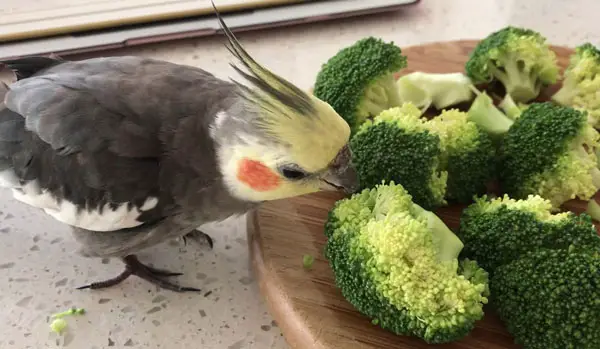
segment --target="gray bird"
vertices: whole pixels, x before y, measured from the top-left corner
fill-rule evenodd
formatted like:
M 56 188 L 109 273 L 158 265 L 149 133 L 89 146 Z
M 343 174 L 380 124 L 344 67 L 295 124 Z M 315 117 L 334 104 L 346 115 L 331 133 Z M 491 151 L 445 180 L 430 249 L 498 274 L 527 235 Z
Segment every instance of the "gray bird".
M 135 253 L 171 239 L 185 237 L 201 225 L 244 214 L 264 202 L 326 190 L 343 190 L 351 194 L 358 185 L 348 146 L 350 130 L 347 124 L 329 105 L 261 66 L 244 49 L 216 12 L 228 40 L 228 48 L 243 67 L 232 65 L 250 84 L 222 80 L 199 68 L 146 58 L 129 56 L 69 61 L 54 57 L 35 57 L 7 60 L 0 63 L 15 73 L 18 80 L 9 86 L 3 85 L 0 93 L 0 186 L 10 189 L 15 199 L 43 211 L 55 219 L 70 226 L 84 256 L 121 258 L 126 269 L 115 278 L 91 283 L 79 288 L 98 289 L 113 286 L 134 275 L 166 289 L 177 291 L 199 291 L 192 287 L 184 287 L 168 281 L 167 277 L 181 274 L 149 267 L 138 260 Z

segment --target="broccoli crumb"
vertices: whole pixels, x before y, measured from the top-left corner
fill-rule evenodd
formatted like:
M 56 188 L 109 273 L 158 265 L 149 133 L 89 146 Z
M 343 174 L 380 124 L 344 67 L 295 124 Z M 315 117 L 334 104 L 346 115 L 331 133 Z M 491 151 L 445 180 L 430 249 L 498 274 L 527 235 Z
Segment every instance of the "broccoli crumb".
M 62 334 L 67 327 L 67 322 L 64 317 L 72 315 L 81 315 L 85 314 L 85 309 L 73 307 L 68 310 L 63 312 L 57 313 L 52 315 L 53 320 L 54 319 L 50 325 L 51 330 L 56 333 Z
M 53 318 L 58 319 L 62 318 L 66 316 L 73 315 L 81 315 L 85 313 L 85 310 L 82 308 L 77 308 L 73 307 L 73 308 L 63 312 L 55 314 L 52 316 Z
M 314 262 L 314 257 L 311 255 L 304 255 L 303 258 L 303 264 L 304 268 L 309 269 L 311 268 Z
M 55 318 L 50 325 L 51 330 L 56 333 L 61 334 L 63 333 L 67 326 L 67 322 L 64 319 L 60 318 Z

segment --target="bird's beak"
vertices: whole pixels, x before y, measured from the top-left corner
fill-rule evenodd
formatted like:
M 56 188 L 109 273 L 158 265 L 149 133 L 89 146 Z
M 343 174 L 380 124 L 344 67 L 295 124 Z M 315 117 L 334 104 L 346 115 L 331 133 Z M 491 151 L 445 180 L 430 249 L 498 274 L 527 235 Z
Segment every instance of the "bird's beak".
M 326 172 L 320 176 L 320 190 L 327 191 L 343 191 L 349 194 L 353 193 L 359 188 L 358 177 L 355 167 L 351 164 L 351 155 L 348 146 L 345 146 L 338 154 Z

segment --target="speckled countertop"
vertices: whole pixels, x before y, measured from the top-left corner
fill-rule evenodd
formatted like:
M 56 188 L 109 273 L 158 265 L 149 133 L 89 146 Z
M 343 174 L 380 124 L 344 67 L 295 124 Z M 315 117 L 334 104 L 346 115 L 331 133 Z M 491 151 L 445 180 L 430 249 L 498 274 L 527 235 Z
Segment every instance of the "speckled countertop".
M 211 294 L 178 294 L 158 290 L 134 276 L 118 287 L 102 291 L 80 291 L 73 289 L 94 279 L 114 276 L 123 269 L 119 261 L 86 259 L 75 254 L 76 247 L 66 227 L 39 212 L 17 203 L 5 192 L 0 201 L 0 349 L 53 348 L 63 346 L 80 349 L 127 348 L 196 348 L 253 349 L 286 348 L 286 344 L 276 324 L 269 315 L 259 294 L 249 266 L 244 220 L 231 221 L 205 229 L 215 240 L 214 251 L 191 242 L 186 246 L 176 241 L 141 254 L 140 258 L 157 266 L 186 273 L 177 280 L 187 285 L 200 287 Z M 309 88 L 320 65 L 340 48 L 364 36 L 375 35 L 403 46 L 426 42 L 480 37 L 506 24 L 525 25 L 541 31 L 556 45 L 575 45 L 585 40 L 599 43 L 600 27 L 596 16 L 600 11 L 600 3 L 594 0 L 580 1 L 547 0 L 535 6 L 535 1 L 489 0 L 424 0 L 418 6 L 399 12 L 342 21 L 299 26 L 271 31 L 246 33 L 238 36 L 245 46 L 260 62 L 304 88 Z M 112 52 L 108 54 L 135 54 L 200 66 L 224 78 L 231 76 L 230 59 L 220 37 L 183 41 Z M 72 306 L 87 308 L 86 316 L 69 319 L 70 331 L 60 340 L 49 332 L 47 316 Z

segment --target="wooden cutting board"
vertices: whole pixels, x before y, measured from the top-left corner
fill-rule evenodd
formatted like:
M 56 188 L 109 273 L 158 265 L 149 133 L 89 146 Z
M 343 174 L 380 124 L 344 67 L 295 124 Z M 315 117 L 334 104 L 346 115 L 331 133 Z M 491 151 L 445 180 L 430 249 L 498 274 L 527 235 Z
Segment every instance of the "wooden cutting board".
M 323 248 L 326 241 L 323 231 L 323 226 L 328 212 L 336 200 L 343 197 L 339 193 L 318 193 L 300 197 L 267 203 L 248 217 L 248 230 L 253 268 L 258 279 L 261 291 L 290 346 L 295 349 L 418 349 L 427 348 L 450 349 L 518 349 L 512 338 L 494 313 L 487 306 L 485 317 L 468 336 L 458 342 L 442 345 L 428 345 L 419 339 L 395 335 L 371 324 L 370 320 L 358 313 L 343 297 L 335 285 L 333 275 L 327 260 L 323 257 Z M 440 73 L 462 71 L 468 55 L 475 45 L 475 41 L 457 41 L 410 47 L 402 50 L 408 58 L 408 68 L 402 74 L 417 70 Z M 460 211 L 465 207 L 457 205 L 440 209 L 437 213 L 452 230 L 458 227 Z M 568 62 L 568 56 L 573 51 L 566 48 L 555 47 L 562 69 Z M 579 213 L 586 209 L 586 204 L 580 201 L 571 201 L 565 207 Z M 305 253 L 314 256 L 315 262 L 310 270 L 303 269 L 303 257 Z

